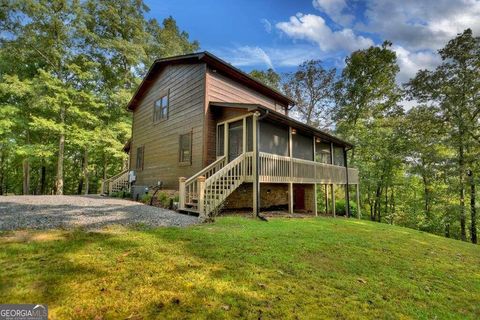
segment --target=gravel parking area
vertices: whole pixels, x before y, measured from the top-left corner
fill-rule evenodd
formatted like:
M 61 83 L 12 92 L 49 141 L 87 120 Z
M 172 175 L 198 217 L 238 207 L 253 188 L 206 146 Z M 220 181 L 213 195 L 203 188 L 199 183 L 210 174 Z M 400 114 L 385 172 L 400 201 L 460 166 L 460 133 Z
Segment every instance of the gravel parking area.
M 117 224 L 122 225 L 142 224 L 153 227 L 162 226 L 186 226 L 200 222 L 197 217 L 180 214 L 173 211 L 146 205 L 132 201 L 91 195 L 93 196 L 0 196 L 0 230 L 35 229 L 67 228 L 82 227 L 89 229 L 97 229 L 109 225 Z

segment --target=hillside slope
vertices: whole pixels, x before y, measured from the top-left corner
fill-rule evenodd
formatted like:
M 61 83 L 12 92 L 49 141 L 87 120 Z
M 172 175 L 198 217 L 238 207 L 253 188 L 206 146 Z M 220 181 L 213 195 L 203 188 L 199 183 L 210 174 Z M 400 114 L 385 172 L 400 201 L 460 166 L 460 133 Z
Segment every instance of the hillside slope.
M 180 229 L 171 228 L 127 230 L 119 227 L 100 232 L 66 231 L 35 232 L 29 231 L 3 233 L 0 238 L 0 302 L 5 303 L 44 303 L 48 305 L 52 319 L 128 318 L 133 319 L 168 318 L 253 318 L 257 319 L 322 318 L 375 318 L 480 319 L 480 246 L 440 237 L 408 229 L 365 221 L 325 218 L 299 219 L 273 219 L 267 223 L 247 218 L 229 217 L 220 219 L 215 223 Z

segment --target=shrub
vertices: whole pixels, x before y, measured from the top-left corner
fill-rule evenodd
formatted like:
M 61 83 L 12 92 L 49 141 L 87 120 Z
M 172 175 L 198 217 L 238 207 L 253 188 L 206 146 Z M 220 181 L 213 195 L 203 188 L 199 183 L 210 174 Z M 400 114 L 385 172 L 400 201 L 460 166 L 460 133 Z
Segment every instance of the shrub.
M 152 195 L 147 193 L 147 194 L 142 195 L 140 199 L 141 202 L 147 204 L 149 204 L 152 197 Z
M 169 196 L 164 192 L 159 192 L 157 196 L 157 198 L 162 207 L 168 207 L 169 205 Z
M 340 199 L 335 201 L 336 213 L 337 215 L 342 216 L 346 215 L 346 202 L 344 199 Z M 357 212 L 357 206 L 355 202 L 354 201 L 350 201 L 350 215 L 352 216 L 356 216 Z

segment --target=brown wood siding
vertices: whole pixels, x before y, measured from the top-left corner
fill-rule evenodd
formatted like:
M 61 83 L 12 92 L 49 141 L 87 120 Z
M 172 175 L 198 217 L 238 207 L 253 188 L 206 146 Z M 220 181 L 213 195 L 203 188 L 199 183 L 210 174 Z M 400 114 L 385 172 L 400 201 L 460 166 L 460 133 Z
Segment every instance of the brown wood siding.
M 207 97 L 208 101 L 213 102 L 249 103 L 254 104 L 259 104 L 285 114 L 285 105 L 251 89 L 225 76 L 207 69 L 207 80 L 208 84 Z
M 259 104 L 285 114 L 285 105 L 234 81 L 234 80 L 213 71 L 207 67 L 206 81 L 207 81 L 206 93 L 206 102 L 205 104 L 208 108 L 209 102 L 251 103 L 252 104 Z M 237 109 L 219 111 L 220 107 L 213 110 L 206 110 L 205 139 L 205 144 L 207 147 L 205 150 L 205 166 L 216 160 L 216 124 L 218 123 L 245 113 L 245 110 Z
M 203 168 L 203 131 L 205 103 L 205 80 L 206 64 L 168 65 L 158 76 L 143 96 L 133 114 L 132 144 L 131 148 L 130 167 L 134 168 L 133 162 L 136 158 L 136 151 L 138 146 L 144 146 L 144 169 L 137 171 L 137 185 L 143 185 L 147 186 L 156 185 L 157 181 L 163 181 L 165 189 L 178 189 L 178 178 L 182 176 L 189 177 Z M 153 123 L 153 103 L 165 90 L 169 90 L 169 112 L 168 119 Z M 192 164 L 187 166 L 179 164 L 179 135 L 192 132 Z

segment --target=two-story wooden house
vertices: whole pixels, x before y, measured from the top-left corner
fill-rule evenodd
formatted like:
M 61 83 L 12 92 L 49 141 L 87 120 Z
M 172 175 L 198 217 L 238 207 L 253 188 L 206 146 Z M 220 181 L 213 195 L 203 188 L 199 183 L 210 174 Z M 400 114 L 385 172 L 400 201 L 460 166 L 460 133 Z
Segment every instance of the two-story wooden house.
M 180 194 L 179 209 L 207 215 L 221 207 L 230 208 L 252 209 L 255 214 L 262 208 L 285 206 L 291 212 L 297 210 L 317 212 L 317 185 L 332 196 L 336 194 L 330 191 L 337 185 L 356 184 L 358 200 L 358 170 L 347 167 L 346 152 L 352 145 L 327 133 L 290 118 L 288 112 L 294 101 L 281 93 L 261 83 L 238 69 L 207 52 L 203 52 L 156 60 L 127 106 L 133 114 L 132 136 L 127 148 L 130 154 L 129 169 L 136 178 L 131 192 L 138 194 L 147 187 L 157 185 L 160 181 L 166 189 L 178 189 Z M 128 173 L 124 172 L 109 181 L 110 186 L 123 185 Z

